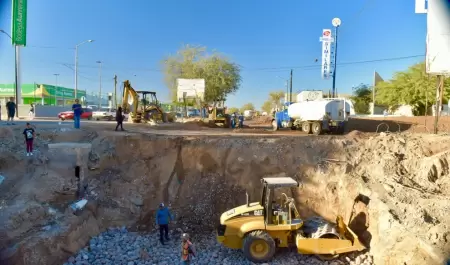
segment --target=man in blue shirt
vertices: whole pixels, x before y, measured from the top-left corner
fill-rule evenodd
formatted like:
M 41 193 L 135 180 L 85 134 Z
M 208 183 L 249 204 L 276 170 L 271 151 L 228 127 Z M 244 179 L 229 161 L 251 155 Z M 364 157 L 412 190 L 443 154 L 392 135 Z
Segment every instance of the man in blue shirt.
M 165 207 L 164 203 L 160 203 L 158 211 L 157 209 L 156 218 L 156 224 L 159 225 L 160 235 L 160 241 L 164 246 L 164 241 L 163 234 L 164 232 L 165 240 L 169 241 L 168 232 L 168 227 L 169 221 L 173 221 L 173 217 L 172 215 L 167 207 Z
M 79 100 L 77 99 L 75 99 L 75 103 L 72 105 L 72 109 L 74 113 L 74 128 L 79 129 L 80 127 L 80 122 L 82 111 L 82 107 L 80 103 L 79 105 Z

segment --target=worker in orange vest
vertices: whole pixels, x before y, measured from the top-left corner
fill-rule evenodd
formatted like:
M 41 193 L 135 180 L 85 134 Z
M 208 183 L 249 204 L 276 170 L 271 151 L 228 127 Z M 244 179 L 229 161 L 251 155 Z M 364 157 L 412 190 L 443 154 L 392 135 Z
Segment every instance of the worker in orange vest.
M 194 246 L 190 241 L 189 236 L 187 233 L 183 233 L 182 236 L 182 260 L 183 264 L 190 264 L 191 259 L 192 255 L 194 257 L 196 256 L 196 252 Z

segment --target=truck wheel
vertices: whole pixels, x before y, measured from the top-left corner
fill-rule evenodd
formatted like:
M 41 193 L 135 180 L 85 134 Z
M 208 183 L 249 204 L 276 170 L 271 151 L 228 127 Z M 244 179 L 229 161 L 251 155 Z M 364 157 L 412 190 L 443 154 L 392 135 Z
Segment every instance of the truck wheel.
M 276 249 L 275 241 L 273 239 L 267 232 L 259 230 L 248 233 L 244 239 L 243 245 L 242 249 L 245 257 L 249 260 L 256 263 L 261 262 L 266 262 L 270 260 L 274 256 Z
M 322 132 L 322 126 L 320 122 L 315 122 L 311 124 L 313 125 L 312 126 L 311 129 L 313 134 L 316 135 L 320 135 Z
M 278 125 L 276 120 L 272 120 L 272 129 L 273 131 L 277 131 L 278 129 Z
M 309 122 L 303 122 L 302 125 L 302 131 L 309 134 L 311 131 L 311 126 Z

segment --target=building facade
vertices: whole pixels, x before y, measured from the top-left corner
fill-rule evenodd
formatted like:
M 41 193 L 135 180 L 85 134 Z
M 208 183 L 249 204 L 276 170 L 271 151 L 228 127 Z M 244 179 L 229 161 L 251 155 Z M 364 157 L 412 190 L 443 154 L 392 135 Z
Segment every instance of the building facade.
M 22 84 L 21 91 L 21 99 L 18 104 L 23 104 L 28 105 L 32 103 L 36 104 L 45 105 L 62 106 L 69 105 L 73 104 L 75 97 L 75 91 L 74 89 L 57 86 L 50 85 L 46 84 Z M 15 97 L 15 91 L 14 84 L 0 84 L 0 104 L 4 106 L 11 97 Z M 80 99 L 85 99 L 86 95 L 86 90 L 77 90 L 77 97 Z

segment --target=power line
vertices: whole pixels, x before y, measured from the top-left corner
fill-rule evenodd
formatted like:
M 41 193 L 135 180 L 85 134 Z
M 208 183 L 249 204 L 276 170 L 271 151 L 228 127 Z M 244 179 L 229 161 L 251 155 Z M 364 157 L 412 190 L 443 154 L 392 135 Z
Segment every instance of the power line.
M 151 68 L 123 68 L 126 69 L 129 71 L 147 71 L 162 72 L 162 70 L 161 69 Z M 98 68 L 98 66 L 88 65 L 78 65 L 79 68 Z M 107 66 L 103 68 L 107 70 L 115 70 L 118 68 L 116 67 L 111 66 L 109 67 Z M 64 65 L 68 65 L 74 67 L 74 64 L 68 63 L 56 63 L 59 64 Z
M 368 63 L 381 62 L 388 61 L 392 61 L 408 59 L 422 57 L 426 56 L 422 54 L 423 55 L 415 55 L 399 57 L 395 57 L 378 59 L 359 61 L 337 63 L 338 66 L 351 65 Z M 314 69 L 322 67 L 319 63 L 314 65 L 294 66 L 275 67 L 257 68 L 247 68 L 244 70 L 249 71 L 256 71 L 277 70 L 298 69 Z
M 318 64 L 307 65 L 299 66 L 287 66 L 271 67 L 253 68 L 238 64 L 242 71 L 282 71 L 291 69 L 314 70 L 322 67 L 320 63 Z M 336 63 L 340 66 L 345 66 L 362 64 L 382 62 L 386 62 L 402 60 L 416 58 L 424 57 L 424 54 L 417 54 L 419 55 L 414 55 L 398 57 L 393 57 L 367 60 Z M 109 70 L 130 72 L 137 71 L 145 71 L 164 72 L 160 69 L 150 68 L 137 68 L 115 67 L 110 65 L 108 68 L 108 66 L 104 67 Z M 74 63 L 69 63 L 53 62 L 53 63 L 64 66 L 74 71 Z M 78 68 L 97 68 L 97 67 L 89 65 L 79 65 Z M 94 81 L 93 78 L 82 76 L 84 78 L 89 80 Z
M 30 45 L 25 46 L 28 48 L 29 47 L 33 48 L 48 49 L 67 49 L 74 50 L 74 48 L 61 47 L 51 46 L 42 46 Z
M 362 13 L 368 8 L 370 4 L 374 3 L 374 0 L 366 0 L 361 8 L 346 22 L 345 22 L 344 26 L 345 27 L 339 26 L 341 35 L 343 30 L 345 32 L 347 28 L 349 27 L 345 25 L 354 25 L 356 21 L 358 21 Z
M 47 46 L 31 45 L 26 45 L 26 48 L 31 48 L 48 49 L 61 49 L 74 50 L 74 48 L 63 47 L 51 46 Z
M 95 82 L 97 81 L 93 79 L 80 74 L 78 71 L 78 76 L 90 81 Z M 74 71 L 75 71 L 75 69 L 68 65 L 64 64 L 61 64 L 64 66 Z

